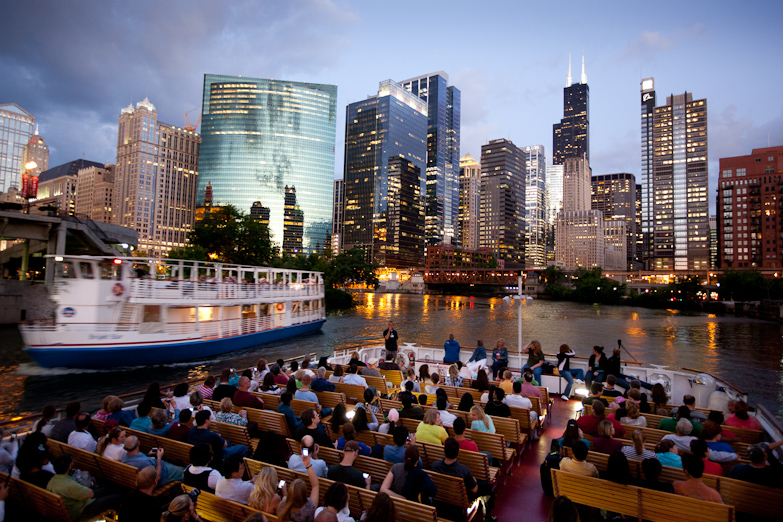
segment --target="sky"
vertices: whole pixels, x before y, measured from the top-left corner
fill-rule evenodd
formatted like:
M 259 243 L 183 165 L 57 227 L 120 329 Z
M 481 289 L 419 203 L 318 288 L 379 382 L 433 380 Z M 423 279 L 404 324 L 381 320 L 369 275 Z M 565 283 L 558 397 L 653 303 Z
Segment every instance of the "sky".
M 591 164 L 594 175 L 621 172 L 640 174 L 640 79 L 654 76 L 659 105 L 667 95 L 691 92 L 695 99 L 707 98 L 711 210 L 713 206 L 720 158 L 750 154 L 753 148 L 783 145 L 783 105 L 780 101 L 783 1 L 668 1 L 651 2 L 603 1 L 426 1 L 238 0 L 106 1 L 4 0 L 0 5 L 0 103 L 16 103 L 33 115 L 50 148 L 50 167 L 80 158 L 109 163 L 115 162 L 119 110 L 146 97 L 157 107 L 160 121 L 184 127 L 186 112 L 194 121 L 200 113 L 204 73 L 215 73 L 338 85 L 335 177 L 342 177 L 346 105 L 377 93 L 378 83 L 387 79 L 400 80 L 442 70 L 462 93 L 461 153 L 480 157 L 481 146 L 491 139 L 509 138 L 518 146 L 543 144 L 550 164 L 552 155 L 552 125 L 561 119 L 569 53 L 573 56 L 573 77 L 578 82 L 583 54 L 590 93 Z

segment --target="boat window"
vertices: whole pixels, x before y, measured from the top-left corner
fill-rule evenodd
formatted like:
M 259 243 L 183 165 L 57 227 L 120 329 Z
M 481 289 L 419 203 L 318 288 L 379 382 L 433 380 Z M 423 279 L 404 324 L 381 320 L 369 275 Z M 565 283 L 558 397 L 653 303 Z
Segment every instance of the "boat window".
M 56 266 L 56 277 L 63 279 L 77 278 L 73 264 L 72 262 L 58 262 Z
M 265 316 L 270 315 L 270 305 L 268 304 L 260 304 L 259 306 L 260 308 L 259 313 L 261 316 Z
M 94 279 L 93 271 L 93 267 L 92 263 L 88 262 L 80 262 L 79 265 L 80 274 L 83 279 Z
M 158 305 L 145 305 L 143 312 L 143 322 L 147 323 L 152 322 L 161 322 L 161 307 Z
M 121 265 L 114 264 L 111 260 L 105 260 L 100 263 L 101 273 L 101 279 L 106 280 L 119 280 L 121 273 Z

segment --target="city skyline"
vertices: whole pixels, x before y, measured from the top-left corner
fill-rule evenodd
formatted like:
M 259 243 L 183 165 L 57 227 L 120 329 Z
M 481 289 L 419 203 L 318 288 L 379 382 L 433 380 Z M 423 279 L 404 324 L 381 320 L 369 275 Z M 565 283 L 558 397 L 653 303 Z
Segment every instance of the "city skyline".
M 0 91 L 2 103 L 16 103 L 34 116 L 51 149 L 52 165 L 83 156 L 110 162 L 116 137 L 116 109 L 146 96 L 161 108 L 160 120 L 183 126 L 185 111 L 194 119 L 201 101 L 201 80 L 205 72 L 334 84 L 339 85 L 337 129 L 345 127 L 341 107 L 364 98 L 382 78 L 403 79 L 427 71 L 445 71 L 462 92 L 461 154 L 479 155 L 482 143 L 505 136 L 520 144 L 539 143 L 552 150 L 551 125 L 562 117 L 562 89 L 565 85 L 569 51 L 579 71 L 583 52 L 591 90 L 591 165 L 595 174 L 627 172 L 640 176 L 638 108 L 639 80 L 652 76 L 668 91 L 658 91 L 661 98 L 673 93 L 696 92 L 710 100 L 710 204 L 713 208 L 719 158 L 746 154 L 750 149 L 783 143 L 783 110 L 774 108 L 775 88 L 783 73 L 766 65 L 779 45 L 775 40 L 774 13 L 783 11 L 778 2 L 757 3 L 736 13 L 731 5 L 686 5 L 676 18 L 659 17 L 640 6 L 620 5 L 598 9 L 575 3 L 565 6 L 574 16 L 557 16 L 563 6 L 543 6 L 538 18 L 543 22 L 523 32 L 509 30 L 528 13 L 524 6 L 508 3 L 501 22 L 471 3 L 458 3 L 442 14 L 444 27 L 469 18 L 477 37 L 451 43 L 446 53 L 420 52 L 413 38 L 398 38 L 396 52 L 406 58 L 393 61 L 375 59 L 365 42 L 371 38 L 373 25 L 366 22 L 380 16 L 380 5 L 300 1 L 283 5 L 259 4 L 257 10 L 265 19 L 260 25 L 244 5 L 223 6 L 193 1 L 185 7 L 148 4 L 121 7 L 79 3 L 65 5 L 33 2 L 3 4 L 0 71 L 5 78 L 19 78 Z M 524 58 L 525 67 L 511 68 L 492 51 L 498 45 Z M 343 138 L 338 131 L 334 172 L 341 177 Z M 137 19 L 141 28 L 138 33 L 119 30 L 118 26 Z M 90 35 L 76 36 L 66 28 L 89 24 Z M 437 8 L 426 4 L 416 8 L 423 20 Z M 389 25 L 404 15 L 383 11 Z M 416 24 L 405 24 L 404 34 L 415 35 Z M 575 37 L 551 39 L 555 30 Z M 171 44 L 176 52 L 158 53 Z M 280 50 L 274 53 L 261 52 L 266 46 Z M 104 39 L 114 45 L 95 45 Z

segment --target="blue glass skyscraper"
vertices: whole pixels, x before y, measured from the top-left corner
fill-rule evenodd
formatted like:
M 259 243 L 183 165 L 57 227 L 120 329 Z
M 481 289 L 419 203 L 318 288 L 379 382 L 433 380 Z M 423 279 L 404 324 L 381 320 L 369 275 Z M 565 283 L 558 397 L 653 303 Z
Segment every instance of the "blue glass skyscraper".
M 318 251 L 323 248 L 331 231 L 336 121 L 336 86 L 275 80 L 205 74 L 202 115 L 202 142 L 199 163 L 199 181 L 197 201 L 202 202 L 207 184 L 211 184 L 214 204 L 232 204 L 247 214 L 256 200 L 270 210 L 269 225 L 273 242 L 278 246 L 301 244 L 301 250 L 306 253 Z M 297 218 L 303 220 L 303 227 L 284 227 L 285 205 L 297 209 Z M 294 248 L 288 253 L 296 254 L 300 248 Z M 286 237 L 287 231 L 298 236 Z
M 431 245 L 457 243 L 459 234 L 459 177 L 461 92 L 453 86 L 448 86 L 448 75 L 441 71 L 398 82 L 407 90 L 427 102 L 428 110 L 426 184 L 426 244 Z
M 420 266 L 424 259 L 424 200 L 427 153 L 427 104 L 390 80 L 380 84 L 378 95 L 347 105 L 346 117 L 345 162 L 344 174 L 345 206 L 342 243 L 344 251 L 356 247 L 363 248 L 373 261 L 384 266 Z M 404 227 L 390 221 L 405 218 Z

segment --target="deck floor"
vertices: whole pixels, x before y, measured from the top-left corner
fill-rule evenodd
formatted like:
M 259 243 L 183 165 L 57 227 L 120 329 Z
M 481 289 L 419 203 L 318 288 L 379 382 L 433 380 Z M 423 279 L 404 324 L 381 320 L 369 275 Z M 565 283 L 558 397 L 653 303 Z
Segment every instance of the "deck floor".
M 538 522 L 548 520 L 549 512 L 553 499 L 543 493 L 540 480 L 540 466 L 548 452 L 552 439 L 561 437 L 563 433 L 568 420 L 575 417 L 579 401 L 573 400 L 566 402 L 561 400 L 559 396 L 553 395 L 554 401 L 551 411 L 551 419 L 547 421 L 541 434 L 540 440 L 529 445 L 520 464 L 513 468 L 513 475 L 507 477 L 504 483 L 499 484 L 496 490 L 496 504 L 493 514 L 497 516 L 499 521 L 525 521 Z

